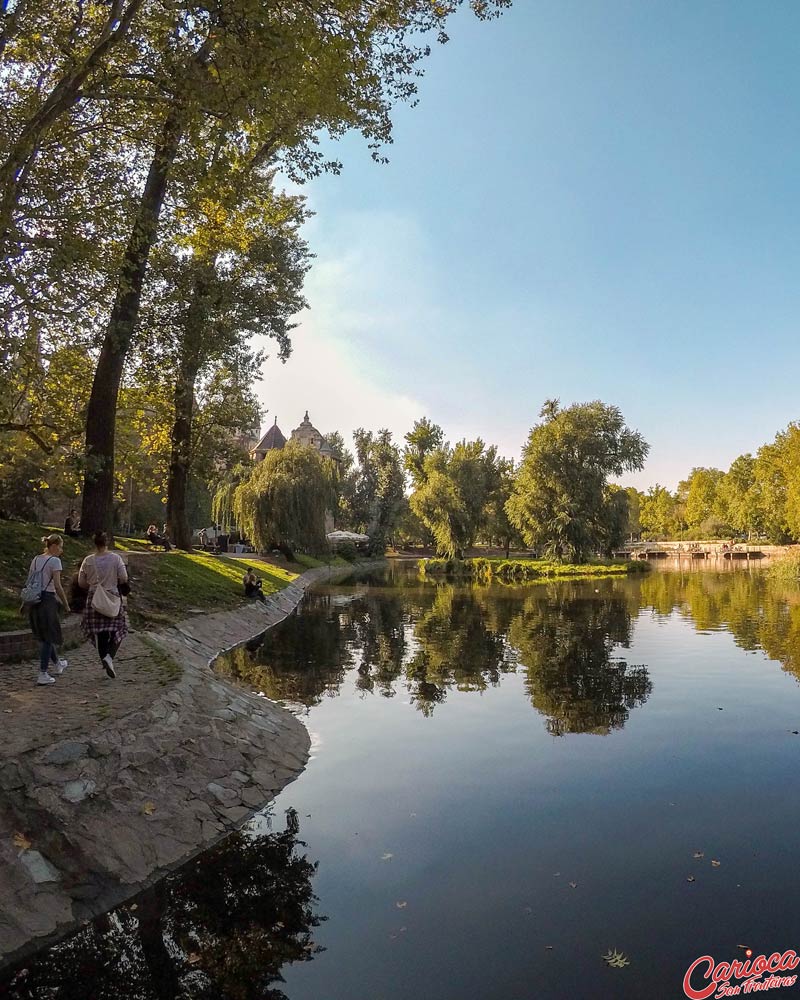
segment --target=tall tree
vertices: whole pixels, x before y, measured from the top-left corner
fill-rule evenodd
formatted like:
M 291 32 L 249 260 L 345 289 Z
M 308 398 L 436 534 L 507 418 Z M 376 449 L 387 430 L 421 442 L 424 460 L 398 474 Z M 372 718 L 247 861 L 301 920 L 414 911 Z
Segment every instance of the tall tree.
M 391 431 L 380 429 L 377 434 L 360 428 L 353 432 L 358 469 L 353 500 L 354 515 L 357 529 L 370 535 L 370 552 L 378 554 L 384 551 L 402 511 L 405 502 L 403 465 L 399 448 L 393 443 Z
M 289 441 L 284 448 L 271 450 L 266 457 L 236 489 L 233 496 L 232 511 L 237 525 L 261 552 L 277 547 L 291 560 L 296 549 L 314 552 L 326 552 L 325 518 L 334 501 L 332 461 L 322 457 L 315 449 Z
M 405 438 L 406 445 L 403 452 L 404 467 L 410 477 L 414 488 L 419 487 L 425 479 L 424 464 L 427 457 L 430 453 L 444 446 L 444 436 L 442 428 L 425 417 L 415 421 L 412 430 L 406 433 Z
M 678 492 L 680 496 L 685 497 L 684 515 L 686 523 L 689 528 L 696 529 L 708 524 L 718 509 L 717 498 L 717 491 L 724 475 L 721 470 L 714 468 L 694 468 L 691 472 L 689 478 L 679 484 Z
M 410 497 L 411 508 L 433 534 L 439 554 L 449 557 L 462 558 L 465 550 L 473 544 L 486 519 L 486 509 L 495 488 L 499 488 L 496 450 L 494 446 L 487 448 L 481 439 L 470 442 L 461 441 L 452 449 L 448 446 L 430 452 L 424 461 L 420 484 Z
M 327 165 L 316 146 L 322 130 L 336 137 L 353 127 L 366 136 L 375 157 L 380 159 L 380 147 L 391 140 L 390 108 L 395 101 L 414 98 L 420 63 L 428 51 L 423 37 L 437 30 L 443 41 L 446 20 L 461 4 L 461 0 L 448 0 L 435 6 L 418 0 L 391 0 L 377 8 L 369 1 L 329 0 L 313 5 L 298 0 L 276 7 L 261 0 L 226 0 L 208 11 L 206 18 L 187 18 L 168 72 L 157 83 L 171 96 L 154 138 L 152 158 L 135 219 L 120 268 L 116 296 L 101 348 L 87 414 L 86 461 L 82 526 L 88 531 L 108 522 L 108 502 L 113 488 L 114 414 L 123 365 L 137 324 L 145 275 L 167 193 L 183 162 L 190 174 L 199 149 L 223 141 L 264 161 L 276 158 L 287 172 L 303 179 Z M 480 18 L 495 16 L 511 0 L 472 0 L 470 5 Z
M 657 484 L 640 496 L 639 518 L 641 529 L 651 537 L 655 536 L 668 537 L 673 535 L 679 530 L 678 497 L 662 486 Z
M 610 511 L 609 477 L 642 468 L 649 449 L 641 434 L 626 427 L 619 408 L 598 401 L 561 408 L 555 399 L 546 403 L 541 412 L 542 422 L 532 428 L 524 451 L 513 494 L 506 505 L 510 520 L 520 531 L 527 544 L 540 546 L 553 558 L 582 562 L 588 555 L 606 549 Z

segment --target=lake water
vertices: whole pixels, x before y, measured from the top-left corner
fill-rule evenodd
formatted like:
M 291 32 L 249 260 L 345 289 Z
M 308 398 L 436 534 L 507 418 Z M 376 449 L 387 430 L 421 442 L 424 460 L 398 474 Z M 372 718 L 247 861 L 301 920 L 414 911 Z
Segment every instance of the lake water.
M 401 568 L 318 591 L 283 625 L 218 668 L 301 713 L 314 738 L 313 757 L 305 773 L 245 830 L 153 890 L 27 964 L 27 974 L 0 980 L 0 990 L 15 998 L 284 998 L 292 1000 L 499 1000 L 682 998 L 684 972 L 702 954 L 725 960 L 800 948 L 800 795 L 800 593 L 771 583 L 762 571 L 651 573 L 643 577 L 575 583 L 477 587 L 420 581 L 412 570 Z M 631 964 L 615 969 L 602 959 L 612 949 L 623 953 Z M 769 995 L 798 995 L 800 983 Z M 691 981 L 707 987 L 702 967 Z

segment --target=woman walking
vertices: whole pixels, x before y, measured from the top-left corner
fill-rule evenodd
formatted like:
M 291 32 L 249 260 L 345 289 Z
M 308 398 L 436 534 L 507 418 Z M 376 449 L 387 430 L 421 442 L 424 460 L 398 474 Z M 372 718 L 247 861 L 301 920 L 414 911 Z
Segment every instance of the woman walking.
M 95 551 L 84 559 L 79 572 L 79 587 L 89 590 L 82 622 L 83 632 L 96 645 L 105 673 L 111 678 L 116 677 L 113 659 L 123 639 L 128 632 L 126 615 L 120 594 L 120 585 L 128 582 L 127 570 L 122 559 L 117 553 L 108 550 L 108 540 L 105 532 L 99 531 L 94 534 Z
M 67 660 L 59 658 L 58 649 L 63 640 L 58 608 L 59 602 L 68 612 L 68 602 L 61 583 L 62 563 L 60 557 L 63 551 L 63 538 L 57 534 L 51 534 L 41 539 L 45 552 L 33 558 L 28 575 L 36 573 L 41 574 L 41 599 L 30 607 L 29 620 L 33 635 L 40 641 L 40 663 L 37 685 L 53 685 L 56 679 L 48 670 L 52 662 L 53 675 L 61 675 L 68 666 Z

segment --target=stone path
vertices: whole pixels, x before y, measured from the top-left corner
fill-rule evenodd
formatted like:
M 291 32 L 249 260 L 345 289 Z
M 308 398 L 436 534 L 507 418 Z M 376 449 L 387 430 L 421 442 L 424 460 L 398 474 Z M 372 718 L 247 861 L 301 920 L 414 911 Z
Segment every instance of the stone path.
M 0 663 L 0 751 L 3 759 L 56 742 L 73 734 L 80 734 L 107 720 L 119 718 L 150 703 L 162 693 L 164 687 L 178 678 L 181 669 L 153 658 L 153 649 L 137 634 L 129 634 L 116 657 L 117 679 L 110 680 L 100 666 L 96 650 L 88 643 L 65 653 L 70 665 L 66 672 L 49 687 L 37 686 L 38 661 L 13 664 Z
M 128 636 L 119 657 L 118 680 L 112 681 L 102 673 L 90 646 L 72 653 L 69 670 L 54 685 L 40 689 L 33 685 L 34 664 L 0 666 L 0 923 L 0 967 L 123 901 L 240 825 L 302 771 L 308 758 L 309 736 L 302 723 L 279 706 L 215 677 L 208 664 L 222 651 L 261 633 L 293 611 L 309 585 L 332 574 L 326 567 L 307 572 L 264 604 L 254 603 L 233 611 L 200 615 L 157 633 Z

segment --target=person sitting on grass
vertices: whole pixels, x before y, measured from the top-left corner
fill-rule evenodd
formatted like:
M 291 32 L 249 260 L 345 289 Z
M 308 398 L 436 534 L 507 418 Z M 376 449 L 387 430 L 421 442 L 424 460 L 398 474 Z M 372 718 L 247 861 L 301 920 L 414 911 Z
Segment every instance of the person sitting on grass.
M 154 524 L 149 524 L 146 534 L 147 540 L 154 546 L 159 545 L 164 547 L 167 552 L 171 551 L 171 544 L 166 536 L 158 534 L 158 527 Z
M 247 567 L 247 571 L 243 579 L 244 591 L 247 598 L 260 600 L 262 602 L 267 602 L 263 591 L 263 581 L 257 577 L 252 567 Z
M 75 538 L 80 536 L 80 530 L 79 532 L 80 523 L 76 509 L 71 509 L 68 516 L 65 520 L 64 533 L 66 536 Z

